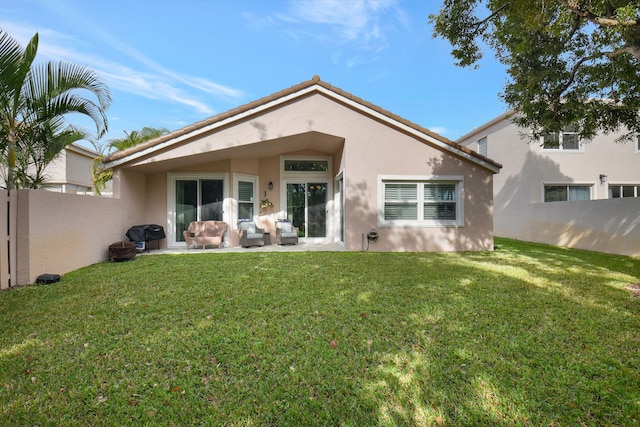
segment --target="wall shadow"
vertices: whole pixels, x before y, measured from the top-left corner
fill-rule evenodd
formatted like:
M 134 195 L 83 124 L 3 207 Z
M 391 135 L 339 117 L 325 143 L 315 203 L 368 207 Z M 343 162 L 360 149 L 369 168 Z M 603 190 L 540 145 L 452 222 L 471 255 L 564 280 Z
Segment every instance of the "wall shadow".
M 378 205 L 379 193 L 378 188 L 371 188 L 366 180 L 352 181 L 347 169 L 346 192 L 347 219 L 346 230 L 347 241 L 351 243 L 350 250 L 355 250 L 358 245 L 373 251 L 416 251 L 421 252 L 444 251 L 489 250 L 493 248 L 492 193 L 492 173 L 479 166 L 472 166 L 469 162 L 453 156 L 446 155 L 424 159 L 424 174 L 428 176 L 464 176 L 464 199 L 463 203 L 464 226 L 460 227 L 449 226 L 423 227 L 380 227 L 378 223 L 379 209 Z M 380 235 L 378 241 L 367 244 L 363 237 L 370 229 L 376 229 Z
M 633 199 L 606 199 L 570 202 L 544 202 L 544 192 L 543 183 L 554 184 L 570 184 L 575 180 L 561 172 L 558 164 L 552 160 L 528 151 L 520 171 L 513 171 L 504 179 L 502 187 L 495 197 L 495 211 L 494 216 L 495 234 L 499 236 L 550 244 L 627 255 L 636 255 L 640 253 L 640 220 L 637 214 L 640 201 Z M 591 184 L 584 181 L 577 184 Z

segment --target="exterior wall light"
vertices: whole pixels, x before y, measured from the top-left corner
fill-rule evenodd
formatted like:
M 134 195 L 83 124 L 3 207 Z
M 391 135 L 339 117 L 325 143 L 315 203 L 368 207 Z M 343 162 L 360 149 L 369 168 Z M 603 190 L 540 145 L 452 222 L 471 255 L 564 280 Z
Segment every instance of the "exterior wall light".
M 601 174 L 600 173 L 599 178 L 601 184 L 605 184 L 606 183 L 608 178 L 607 175 L 603 174 Z

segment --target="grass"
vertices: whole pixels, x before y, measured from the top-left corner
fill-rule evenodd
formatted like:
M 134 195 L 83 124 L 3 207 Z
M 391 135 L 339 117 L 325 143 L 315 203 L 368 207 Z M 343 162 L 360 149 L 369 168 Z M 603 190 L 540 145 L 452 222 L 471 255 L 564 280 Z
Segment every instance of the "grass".
M 144 256 L 130 262 L 97 264 L 65 275 L 58 284 L 28 287 L 0 293 L 0 425 L 218 425 L 241 426 L 297 425 L 367 426 L 476 425 L 629 425 L 640 424 L 640 302 L 626 287 L 640 282 L 640 259 L 498 239 L 497 251 L 485 253 L 222 253 Z

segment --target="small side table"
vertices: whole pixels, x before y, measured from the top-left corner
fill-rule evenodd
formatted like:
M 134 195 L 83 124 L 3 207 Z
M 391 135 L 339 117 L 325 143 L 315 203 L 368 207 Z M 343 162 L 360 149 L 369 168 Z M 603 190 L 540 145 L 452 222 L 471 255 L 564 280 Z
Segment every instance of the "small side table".
M 268 245 L 272 245 L 271 238 L 271 233 L 269 232 L 265 232 L 264 235 L 264 242 L 265 246 Z

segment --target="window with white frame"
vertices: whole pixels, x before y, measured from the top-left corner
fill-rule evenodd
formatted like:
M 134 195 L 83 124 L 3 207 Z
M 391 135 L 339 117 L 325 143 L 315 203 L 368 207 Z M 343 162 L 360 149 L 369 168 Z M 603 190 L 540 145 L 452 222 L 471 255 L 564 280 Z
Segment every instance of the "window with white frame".
M 542 145 L 544 150 L 555 150 L 564 151 L 568 150 L 576 151 L 581 149 L 581 144 L 577 133 L 574 126 L 566 126 L 559 132 L 552 132 L 548 133 L 542 137 Z
M 289 172 L 329 172 L 329 160 L 322 158 L 316 159 L 284 159 L 284 171 Z
M 591 185 L 577 185 L 569 184 L 563 185 L 544 185 L 544 202 L 569 201 L 582 201 L 591 199 Z
M 477 141 L 477 152 L 482 155 L 486 157 L 488 156 L 487 137 L 483 137 Z
M 255 205 L 254 200 L 254 183 L 249 181 L 238 181 L 238 209 L 239 219 L 252 219 L 254 214 L 254 209 Z
M 237 205 L 237 218 L 233 218 L 237 221 L 241 219 L 248 219 L 253 220 L 254 216 L 256 213 L 257 185 L 257 177 L 246 175 L 234 175 L 235 198 Z
M 627 198 L 640 197 L 640 185 L 631 185 L 609 184 L 608 193 L 610 198 Z
M 381 205 L 380 225 L 392 226 L 396 225 L 409 226 L 459 226 L 463 225 L 462 204 L 462 178 L 432 179 L 408 179 L 383 177 L 381 183 Z

